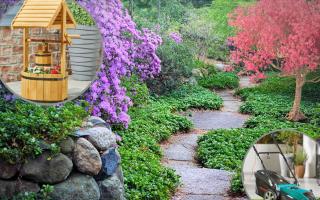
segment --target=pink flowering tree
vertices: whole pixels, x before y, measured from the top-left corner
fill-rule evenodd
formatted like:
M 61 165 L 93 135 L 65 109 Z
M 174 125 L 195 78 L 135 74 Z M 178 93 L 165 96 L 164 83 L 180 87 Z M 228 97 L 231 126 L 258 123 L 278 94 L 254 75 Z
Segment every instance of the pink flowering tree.
M 236 36 L 231 38 L 236 49 L 232 52 L 231 57 L 235 62 L 240 62 L 244 63 L 246 70 L 254 74 L 259 78 L 264 78 L 264 71 L 268 68 L 272 67 L 280 71 L 283 76 L 294 76 L 296 80 L 295 98 L 292 109 L 288 115 L 288 120 L 297 121 L 304 119 L 305 117 L 300 108 L 303 85 L 307 82 L 320 82 L 320 77 L 313 78 L 312 80 L 307 80 L 307 75 L 319 68 L 320 56 L 320 1 L 293 0 L 260 0 L 255 4 L 248 7 L 237 8 L 230 18 L 230 25 L 236 28 L 237 32 Z

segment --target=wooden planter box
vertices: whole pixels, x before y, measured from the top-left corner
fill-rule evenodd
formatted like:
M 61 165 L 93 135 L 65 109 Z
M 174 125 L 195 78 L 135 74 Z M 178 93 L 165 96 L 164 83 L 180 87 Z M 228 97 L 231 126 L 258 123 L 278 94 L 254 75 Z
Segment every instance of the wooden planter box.
M 36 74 L 25 72 L 21 72 L 21 85 L 22 97 L 26 99 L 38 102 L 48 103 L 52 103 L 59 102 L 66 100 L 68 97 L 67 93 L 68 89 L 68 77 L 61 74 Z

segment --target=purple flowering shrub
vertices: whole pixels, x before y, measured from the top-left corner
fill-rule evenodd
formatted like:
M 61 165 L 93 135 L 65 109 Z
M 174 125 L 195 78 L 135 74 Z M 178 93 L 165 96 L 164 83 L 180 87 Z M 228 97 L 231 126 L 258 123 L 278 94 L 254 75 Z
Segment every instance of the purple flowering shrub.
M 134 74 L 138 75 L 141 80 L 152 78 L 160 72 L 160 58 L 155 54 L 158 47 L 162 41 L 159 36 L 147 29 L 138 30 L 127 11 L 123 6 L 120 0 L 92 0 L 88 1 L 82 0 L 78 0 L 78 3 L 86 9 L 91 15 L 95 21 L 97 26 L 100 30 L 103 40 L 103 63 L 97 75 L 98 79 L 93 83 L 86 95 L 86 99 L 92 106 L 92 115 L 101 116 L 110 123 L 128 125 L 130 118 L 127 113 L 129 108 L 132 104 L 131 100 L 126 94 L 126 89 L 121 84 L 122 78 L 129 77 Z
M 180 33 L 176 32 L 171 32 L 169 35 L 171 39 L 177 43 L 178 44 L 182 43 L 183 42 L 182 35 Z

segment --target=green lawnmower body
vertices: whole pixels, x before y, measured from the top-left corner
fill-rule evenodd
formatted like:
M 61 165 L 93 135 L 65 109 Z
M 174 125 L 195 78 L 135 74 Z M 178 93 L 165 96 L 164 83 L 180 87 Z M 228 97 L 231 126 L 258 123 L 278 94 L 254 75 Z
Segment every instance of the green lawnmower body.
M 313 193 L 309 190 L 300 188 L 295 184 L 280 184 L 278 185 L 277 186 L 277 190 L 280 192 L 281 196 L 286 196 L 290 198 L 290 197 L 294 200 L 310 200 L 310 196 L 307 196 Z

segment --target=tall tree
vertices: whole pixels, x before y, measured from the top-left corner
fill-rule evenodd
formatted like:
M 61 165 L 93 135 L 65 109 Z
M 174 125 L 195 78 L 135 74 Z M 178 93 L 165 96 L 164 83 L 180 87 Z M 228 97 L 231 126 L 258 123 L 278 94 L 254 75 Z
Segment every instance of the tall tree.
M 268 68 L 272 67 L 281 71 L 282 75 L 290 76 L 294 76 L 296 80 L 295 97 L 291 111 L 288 115 L 288 120 L 297 121 L 304 119 L 305 117 L 300 108 L 303 85 L 307 82 L 320 82 L 320 77 L 313 78 L 312 80 L 307 80 L 307 75 L 315 70 L 319 69 L 320 57 L 320 0 L 313 0 L 309 1 L 303 0 L 261 0 L 250 6 L 238 8 L 230 16 L 230 25 L 236 28 L 237 32 L 236 36 L 231 38 L 237 49 L 231 53 L 231 57 L 234 61 L 244 63 L 247 71 L 254 72 L 257 77 L 264 77 L 263 72 Z

